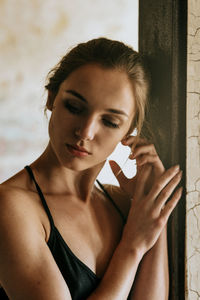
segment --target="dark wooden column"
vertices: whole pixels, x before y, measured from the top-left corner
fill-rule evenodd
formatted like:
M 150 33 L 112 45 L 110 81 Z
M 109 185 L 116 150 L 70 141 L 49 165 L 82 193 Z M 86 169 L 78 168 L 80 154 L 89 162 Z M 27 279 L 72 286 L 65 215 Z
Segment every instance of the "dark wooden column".
M 153 131 L 155 134 L 155 143 L 161 158 L 166 168 L 172 165 L 179 163 L 185 173 L 186 158 L 186 80 L 187 46 L 187 0 L 139 0 L 139 51 L 142 52 L 147 59 L 152 77 L 152 88 L 150 100 L 150 108 L 148 118 L 151 122 Z M 185 234 L 185 194 L 181 200 L 170 219 L 168 225 L 168 236 L 170 269 L 170 299 L 184 299 L 184 278 Z M 182 184 L 185 185 L 185 174 L 183 174 Z

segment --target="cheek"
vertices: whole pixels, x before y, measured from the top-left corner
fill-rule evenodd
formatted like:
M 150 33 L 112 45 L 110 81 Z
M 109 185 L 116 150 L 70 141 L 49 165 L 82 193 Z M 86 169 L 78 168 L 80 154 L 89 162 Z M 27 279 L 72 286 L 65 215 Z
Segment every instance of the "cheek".
M 62 112 L 58 111 L 54 110 L 56 111 L 53 111 L 49 122 L 49 130 L 51 130 L 55 132 L 64 131 L 67 127 L 66 122 L 67 124 L 66 117 L 62 115 Z
M 64 129 L 63 131 L 63 122 L 61 116 L 58 121 L 58 117 L 54 114 L 52 114 L 49 122 L 49 126 L 48 129 L 49 133 L 49 137 L 52 139 L 56 139 L 56 137 L 60 137 L 65 131 Z
M 116 132 L 110 131 L 109 134 L 103 134 L 101 140 L 101 144 L 102 152 L 103 154 L 108 156 L 114 151 L 117 146 L 127 134 L 128 130 L 130 126 L 130 124 L 128 124 L 122 129 L 116 130 Z
M 101 146 L 101 150 L 100 150 L 103 155 L 108 156 L 114 151 L 116 147 L 120 142 L 122 138 L 120 139 L 121 134 L 120 136 L 118 135 L 114 137 L 113 135 L 105 135 L 102 137 Z

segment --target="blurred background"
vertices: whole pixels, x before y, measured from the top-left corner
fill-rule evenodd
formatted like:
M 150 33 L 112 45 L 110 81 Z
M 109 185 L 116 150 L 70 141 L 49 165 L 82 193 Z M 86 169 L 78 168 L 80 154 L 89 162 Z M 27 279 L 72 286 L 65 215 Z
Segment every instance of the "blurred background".
M 49 71 L 69 49 L 79 43 L 96 37 L 103 36 L 113 39 L 117 39 L 131 45 L 136 51 L 138 47 L 138 0 L 73 0 L 28 0 L 0 0 L 0 107 L 0 183 L 34 160 L 42 153 L 48 142 L 47 126 L 48 122 L 43 112 L 46 99 L 46 93 L 44 89 L 46 75 Z M 124 164 L 131 150 L 123 146 L 118 146 L 112 156 L 124 169 L 127 176 L 131 176 L 135 171 L 133 162 Z M 118 184 L 106 163 L 99 177 L 102 182 Z

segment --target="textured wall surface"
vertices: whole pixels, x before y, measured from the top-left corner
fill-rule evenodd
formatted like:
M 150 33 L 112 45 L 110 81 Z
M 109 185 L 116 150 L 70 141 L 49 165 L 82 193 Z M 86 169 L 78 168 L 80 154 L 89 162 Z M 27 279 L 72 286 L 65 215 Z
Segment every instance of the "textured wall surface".
M 186 220 L 187 224 L 186 235 L 186 275 L 187 275 L 186 299 L 191 300 L 200 300 L 200 0 L 188 0 L 188 66 L 187 99 L 187 211 Z
M 43 88 L 45 81 L 45 77 L 48 72 L 58 61 L 68 48 L 80 42 L 96 37 L 103 36 L 124 41 L 137 49 L 138 11 L 137 13 L 138 0 L 112 0 L 108 1 L 102 0 L 77 0 L 73 1 L 69 0 L 16 0 L 0 0 L 0 51 L 1 55 L 0 62 L 0 143 L 0 182 L 4 180 L 23 167 L 34 160 L 43 150 L 47 142 L 47 122 L 43 114 L 43 108 L 46 96 Z

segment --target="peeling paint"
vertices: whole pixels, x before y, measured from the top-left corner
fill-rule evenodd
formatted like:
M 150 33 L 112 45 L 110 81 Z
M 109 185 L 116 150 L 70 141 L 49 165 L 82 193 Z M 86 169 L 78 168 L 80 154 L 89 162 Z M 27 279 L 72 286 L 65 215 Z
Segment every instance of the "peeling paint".
M 187 180 L 187 187 L 186 222 L 187 226 L 186 231 L 186 291 L 185 295 L 187 300 L 200 300 L 200 96 L 200 68 L 199 64 L 200 60 L 200 2 L 194 0 L 188 1 L 188 54 L 187 103 Z

